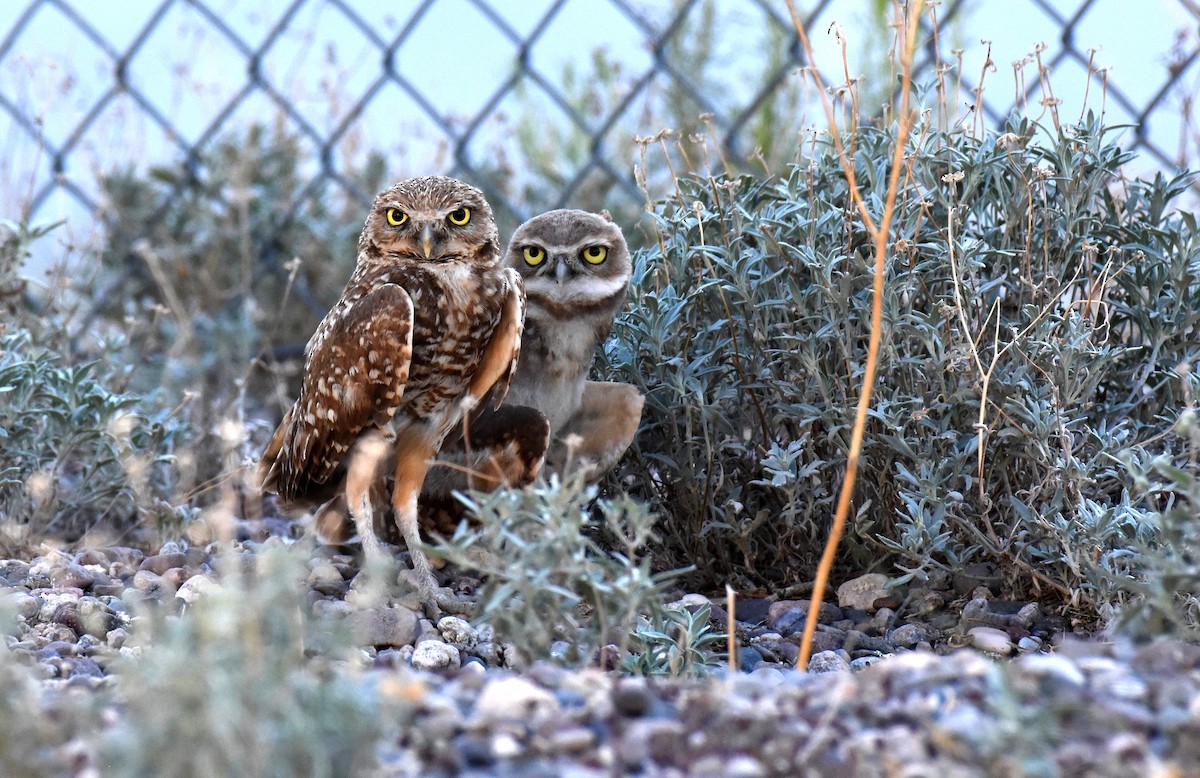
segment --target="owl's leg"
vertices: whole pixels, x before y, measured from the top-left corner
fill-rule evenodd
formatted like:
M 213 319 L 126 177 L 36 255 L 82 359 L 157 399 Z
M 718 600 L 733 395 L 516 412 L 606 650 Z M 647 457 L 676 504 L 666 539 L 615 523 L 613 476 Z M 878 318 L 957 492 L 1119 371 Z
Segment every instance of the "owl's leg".
M 565 476 L 581 472 L 587 481 L 596 481 L 614 466 L 633 441 L 640 423 L 645 396 L 632 385 L 617 383 L 587 381 L 585 385 L 580 409 L 555 434 L 555 439 L 546 458 L 546 468 Z
M 428 558 L 422 550 L 419 528 L 418 500 L 435 446 L 429 429 L 417 426 L 400 433 L 396 441 L 395 458 L 395 483 L 392 500 L 397 526 L 408 548 L 423 605 L 432 606 L 453 613 L 469 612 L 470 606 L 451 595 L 440 592 Z
M 388 559 L 375 531 L 372 489 L 389 455 L 391 436 L 381 431 L 376 430 L 363 436 L 355 445 L 347 471 L 344 494 L 347 508 L 354 522 L 363 547 L 366 566 L 376 565 Z

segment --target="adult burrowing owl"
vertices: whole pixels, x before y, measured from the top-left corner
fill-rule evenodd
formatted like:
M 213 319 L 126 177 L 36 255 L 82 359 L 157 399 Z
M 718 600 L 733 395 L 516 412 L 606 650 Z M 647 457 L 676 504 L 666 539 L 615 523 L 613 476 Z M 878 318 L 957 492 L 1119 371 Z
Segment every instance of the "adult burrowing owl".
M 640 420 L 644 397 L 636 388 L 623 384 L 586 381 L 596 349 L 609 334 L 615 316 L 625 300 L 631 271 L 631 257 L 621 230 L 609 217 L 578 210 L 565 209 L 546 212 L 527 221 L 515 231 L 501 264 L 518 271 L 523 278 L 527 300 L 522 359 L 509 389 L 506 404 L 528 406 L 538 409 L 549 419 L 553 441 L 546 457 L 546 467 L 559 472 L 568 467 L 581 469 L 592 480 L 612 467 L 632 442 Z
M 431 458 L 468 411 L 488 397 L 499 406 L 515 369 L 521 341 L 524 297 L 518 272 L 498 266 L 499 246 L 492 211 L 479 190 L 453 179 L 435 176 L 405 180 L 377 195 L 358 243 L 357 265 L 344 292 L 308 342 L 300 397 L 282 421 L 260 459 L 259 472 L 264 489 L 276 493 L 286 506 L 316 504 L 338 496 L 346 501 L 369 561 L 384 555 L 373 525 L 372 491 L 392 477 L 391 501 L 398 528 L 407 545 L 426 600 L 440 601 L 429 562 L 419 547 L 417 502 Z

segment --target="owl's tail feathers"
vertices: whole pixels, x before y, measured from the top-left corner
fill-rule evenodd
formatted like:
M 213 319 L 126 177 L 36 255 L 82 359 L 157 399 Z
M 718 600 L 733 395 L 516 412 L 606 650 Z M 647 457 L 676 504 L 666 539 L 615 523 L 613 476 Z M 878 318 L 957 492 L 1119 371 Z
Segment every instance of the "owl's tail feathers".
M 338 468 L 323 481 L 317 481 L 304 465 L 311 457 L 311 436 L 305 434 L 303 429 L 298 431 L 293 423 L 296 405 L 287 411 L 260 458 L 256 475 L 261 494 L 275 494 L 280 508 L 287 512 L 307 510 L 326 502 L 339 492 L 344 478 L 344 468 Z
M 295 406 L 287 411 L 260 458 L 257 470 L 257 481 L 262 492 L 279 494 L 281 490 L 280 484 L 282 473 L 282 450 L 289 437 L 289 431 Z

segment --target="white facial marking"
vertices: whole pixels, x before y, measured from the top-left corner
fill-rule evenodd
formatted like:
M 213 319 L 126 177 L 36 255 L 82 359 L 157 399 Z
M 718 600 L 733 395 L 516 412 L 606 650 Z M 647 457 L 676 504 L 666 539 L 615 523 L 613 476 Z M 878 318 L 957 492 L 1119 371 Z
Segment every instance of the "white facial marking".
M 540 277 L 528 278 L 525 283 L 527 292 L 554 298 L 563 302 L 578 301 L 593 301 L 607 298 L 626 288 L 629 279 L 622 276 L 604 278 L 593 276 L 578 277 L 568 285 L 560 285 L 551 278 Z

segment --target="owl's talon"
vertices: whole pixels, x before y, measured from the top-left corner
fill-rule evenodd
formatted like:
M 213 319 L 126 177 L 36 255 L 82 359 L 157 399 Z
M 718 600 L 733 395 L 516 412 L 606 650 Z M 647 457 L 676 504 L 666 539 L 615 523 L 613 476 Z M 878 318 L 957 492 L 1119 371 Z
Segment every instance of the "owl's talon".
M 445 615 L 465 616 L 469 617 L 474 615 L 475 603 L 454 594 L 447 588 L 441 587 L 427 600 L 423 604 L 428 619 L 435 621 Z

